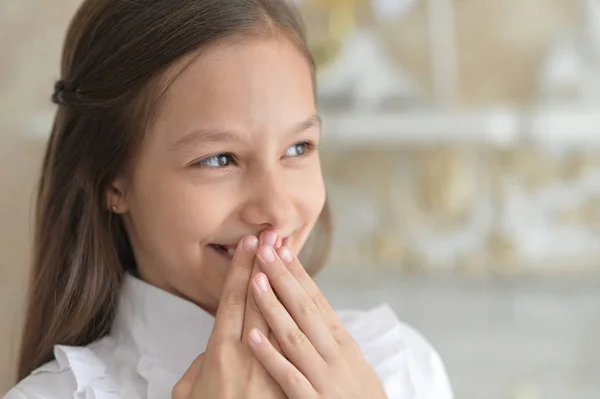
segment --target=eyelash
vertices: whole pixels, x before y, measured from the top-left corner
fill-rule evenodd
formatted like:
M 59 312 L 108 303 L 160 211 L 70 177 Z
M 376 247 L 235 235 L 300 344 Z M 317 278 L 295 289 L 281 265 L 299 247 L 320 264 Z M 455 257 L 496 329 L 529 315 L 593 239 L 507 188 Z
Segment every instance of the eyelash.
M 233 165 L 234 167 L 237 163 L 235 157 L 232 153 L 220 153 L 205 158 L 197 162 L 193 166 L 198 168 L 215 169 L 221 169 L 226 168 Z M 304 151 L 300 154 L 296 156 L 292 156 L 292 158 L 301 158 L 306 156 L 312 152 L 316 149 L 316 143 L 305 141 L 294 144 L 286 149 L 287 150 L 296 146 L 304 146 Z M 220 164 L 220 162 L 223 157 L 227 157 L 229 164 L 227 165 L 211 166 L 207 165 L 208 161 L 216 159 L 218 164 Z

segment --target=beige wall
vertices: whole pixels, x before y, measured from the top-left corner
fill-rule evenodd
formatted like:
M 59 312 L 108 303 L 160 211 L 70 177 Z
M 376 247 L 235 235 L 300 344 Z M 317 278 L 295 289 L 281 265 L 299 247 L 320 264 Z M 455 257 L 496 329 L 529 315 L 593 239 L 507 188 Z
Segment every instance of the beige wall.
M 1 210 L 0 215 L 0 371 L 0 393 L 7 387 L 8 378 L 12 371 L 7 367 L 14 362 L 16 345 L 18 341 L 18 331 L 21 321 L 30 247 L 30 216 L 33 203 L 33 188 L 40 162 L 41 152 L 38 145 L 30 145 L 13 141 L 3 135 L 0 139 L 0 156 L 2 163 L 0 170 L 0 180 L 1 184 L 0 197 Z
M 12 375 L 22 311 L 29 257 L 31 232 L 30 228 L 35 186 L 44 146 L 43 141 L 25 140 L 24 135 L 33 130 L 38 112 L 49 108 L 49 97 L 54 81 L 58 76 L 58 64 L 60 57 L 60 46 L 67 22 L 79 2 L 72 0 L 59 0 L 51 2 L 28 1 L 0 2 L 0 24 L 2 31 L 0 40 L 0 128 L 0 394 L 8 388 Z

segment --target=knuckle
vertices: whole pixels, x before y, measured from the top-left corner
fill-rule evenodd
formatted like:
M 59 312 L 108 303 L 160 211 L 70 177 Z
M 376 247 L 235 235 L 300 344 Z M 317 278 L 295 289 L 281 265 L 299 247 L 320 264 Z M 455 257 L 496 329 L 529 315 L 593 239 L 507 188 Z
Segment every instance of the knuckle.
M 288 270 L 284 268 L 281 268 L 283 269 L 277 271 L 275 275 L 276 282 L 277 281 L 285 282 L 286 279 L 289 275 L 290 274 Z
M 320 311 L 315 302 L 311 301 L 308 302 L 303 304 L 302 303 L 300 310 L 302 315 L 306 317 L 313 317 L 319 313 L 320 313 Z
M 291 370 L 287 372 L 286 373 L 284 379 L 286 381 L 286 385 L 289 387 L 295 387 L 299 386 L 301 381 L 300 380 L 299 374 L 295 370 Z
M 329 305 L 329 303 L 325 297 L 325 296 L 319 293 L 320 294 L 313 295 L 312 300 L 316 306 L 319 310 L 324 310 L 328 309 Z
M 246 298 L 242 295 L 240 293 L 234 292 L 230 292 L 225 296 L 224 300 L 224 304 L 227 310 L 236 310 L 245 305 Z
M 360 347 L 355 340 L 351 337 L 349 333 L 345 333 L 347 334 L 342 334 L 339 341 L 340 346 L 345 349 L 350 351 L 355 354 L 360 353 L 362 354 L 362 351 Z
M 232 356 L 231 355 L 231 346 L 224 341 L 218 341 L 213 347 L 211 352 L 210 361 L 210 367 L 219 370 L 223 370 L 227 368 L 231 363 Z
M 335 339 L 340 345 L 356 343 L 350 334 L 346 329 L 346 328 L 336 321 L 335 323 L 330 324 L 330 330 Z
M 212 362 L 211 366 L 217 368 L 215 369 L 221 370 L 227 367 L 228 361 L 227 362 L 228 356 L 227 350 L 222 350 L 217 352 L 213 355 Z
M 293 328 L 286 336 L 286 338 L 288 345 L 293 346 L 302 346 L 304 345 L 306 341 L 306 337 L 304 333 L 298 328 Z
M 333 334 L 338 335 L 339 333 L 339 335 L 343 334 L 346 330 L 345 329 L 341 324 L 337 322 L 334 322 L 330 324 L 330 330 L 331 330 Z

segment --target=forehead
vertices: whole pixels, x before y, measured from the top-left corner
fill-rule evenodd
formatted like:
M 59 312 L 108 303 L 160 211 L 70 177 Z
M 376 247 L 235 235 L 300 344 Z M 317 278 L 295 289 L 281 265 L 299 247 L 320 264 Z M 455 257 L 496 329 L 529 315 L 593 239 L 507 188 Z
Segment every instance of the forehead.
M 173 66 L 168 73 L 175 76 L 163 96 L 161 106 L 156 116 L 153 130 L 164 132 L 167 143 L 172 143 L 193 129 L 211 128 L 266 133 L 274 130 L 287 129 L 315 113 L 312 70 L 304 55 L 288 40 L 280 38 L 222 42 L 190 55 Z

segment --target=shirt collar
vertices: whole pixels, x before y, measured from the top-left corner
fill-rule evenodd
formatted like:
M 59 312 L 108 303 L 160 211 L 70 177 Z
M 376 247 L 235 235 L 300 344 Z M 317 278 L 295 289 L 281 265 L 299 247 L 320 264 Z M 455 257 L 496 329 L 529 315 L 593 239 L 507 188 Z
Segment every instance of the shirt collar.
M 197 356 L 204 352 L 213 329 L 215 317 L 193 303 L 160 289 L 126 273 L 124 280 L 118 308 L 112 330 L 112 335 L 121 340 L 125 339 L 132 342 L 142 356 L 149 356 L 156 359 L 161 365 L 178 375 L 182 375 Z

